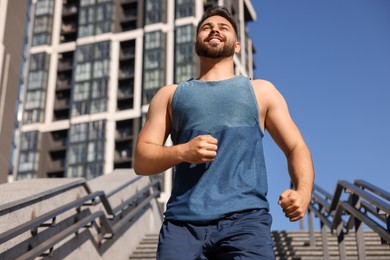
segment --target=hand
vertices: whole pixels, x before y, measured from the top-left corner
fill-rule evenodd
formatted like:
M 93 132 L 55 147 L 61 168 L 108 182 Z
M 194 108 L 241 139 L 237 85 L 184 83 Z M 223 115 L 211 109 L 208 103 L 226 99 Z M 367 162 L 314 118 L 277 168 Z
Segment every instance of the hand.
M 308 208 L 310 201 L 311 197 L 311 193 L 308 194 L 308 195 L 303 192 L 287 189 L 280 195 L 278 203 L 282 208 L 283 212 L 284 212 L 286 217 L 290 219 L 291 222 L 297 221 L 303 218 Z
M 201 135 L 194 138 L 185 144 L 185 148 L 183 154 L 183 158 L 185 162 L 196 164 L 208 162 L 213 161 L 216 157 L 218 146 L 217 147 L 218 140 L 210 135 Z

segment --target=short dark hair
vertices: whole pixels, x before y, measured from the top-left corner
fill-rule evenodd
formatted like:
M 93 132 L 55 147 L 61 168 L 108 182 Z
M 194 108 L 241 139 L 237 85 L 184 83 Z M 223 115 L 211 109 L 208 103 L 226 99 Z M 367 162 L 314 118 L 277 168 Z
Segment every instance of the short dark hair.
M 229 22 L 233 27 L 233 28 L 237 36 L 238 35 L 237 26 L 237 25 L 231 14 L 228 9 L 222 6 L 211 6 L 213 7 L 209 7 L 205 12 L 198 23 L 197 28 L 196 34 L 198 35 L 200 27 L 203 22 L 210 17 L 215 16 L 220 16 L 224 18 L 229 21 Z

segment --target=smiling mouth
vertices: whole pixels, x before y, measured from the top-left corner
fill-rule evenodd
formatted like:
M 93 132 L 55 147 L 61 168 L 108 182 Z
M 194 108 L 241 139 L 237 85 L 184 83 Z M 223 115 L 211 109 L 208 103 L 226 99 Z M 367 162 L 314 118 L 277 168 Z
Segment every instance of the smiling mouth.
M 206 41 L 211 43 L 218 42 L 223 42 L 223 38 L 216 36 L 212 36 L 208 38 L 207 39 Z
M 222 42 L 218 39 L 213 38 L 213 39 L 210 40 L 209 43 L 217 43 Z

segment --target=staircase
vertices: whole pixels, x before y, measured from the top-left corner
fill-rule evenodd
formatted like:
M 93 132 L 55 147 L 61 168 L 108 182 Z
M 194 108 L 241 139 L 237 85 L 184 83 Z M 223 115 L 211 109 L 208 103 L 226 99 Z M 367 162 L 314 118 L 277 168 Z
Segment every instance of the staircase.
M 140 243 L 139 245 L 133 253 L 129 258 L 129 259 L 136 260 L 145 260 L 156 259 L 156 253 L 158 241 L 158 234 L 149 234 L 145 236 L 145 237 Z
M 274 252 L 277 260 L 323 260 L 322 241 L 320 232 L 315 232 L 315 246 L 310 247 L 309 233 L 306 231 L 273 231 L 272 233 L 275 243 Z M 364 233 L 366 252 L 366 260 L 390 260 L 390 245 L 381 244 L 379 236 L 374 232 L 370 231 L 365 231 Z M 158 235 L 154 234 L 148 234 L 141 242 L 129 259 L 136 260 L 150 260 L 156 258 Z M 358 259 L 355 236 L 354 232 L 350 232 L 345 239 L 347 259 L 352 260 Z M 340 259 L 339 256 L 337 240 L 336 236 L 329 233 L 327 237 L 329 252 L 329 260 L 336 260 Z
M 305 231 L 274 231 L 273 236 L 275 243 L 274 252 L 275 250 L 276 259 L 285 260 L 289 259 L 294 260 L 322 260 L 324 259 L 321 234 L 319 231 L 314 233 L 315 242 L 315 246 L 310 246 L 309 232 Z M 390 245 L 381 244 L 380 238 L 374 231 L 364 231 L 364 237 L 366 253 L 366 260 L 390 260 Z M 348 260 L 353 260 L 358 259 L 355 232 L 351 232 L 345 235 L 346 255 Z M 335 235 L 328 233 L 327 235 L 328 251 L 329 259 L 336 260 L 340 259 L 339 255 L 337 239 Z

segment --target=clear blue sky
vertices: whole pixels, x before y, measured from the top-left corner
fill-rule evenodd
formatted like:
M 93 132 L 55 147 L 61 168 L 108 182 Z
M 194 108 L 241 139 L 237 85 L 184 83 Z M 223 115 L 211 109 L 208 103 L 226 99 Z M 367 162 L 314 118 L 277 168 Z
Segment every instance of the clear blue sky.
M 352 182 L 357 179 L 364 179 L 386 190 L 390 190 L 390 11 L 390 0 L 291 0 L 251 0 L 257 14 L 257 20 L 249 25 L 249 33 L 253 39 L 256 50 L 255 59 L 256 64 L 255 77 L 270 80 L 284 96 L 289 105 L 290 113 L 301 131 L 312 153 L 316 172 L 315 182 L 332 194 L 339 179 Z M 274 219 L 273 229 L 299 229 L 299 223 L 290 223 L 283 215 L 276 202 L 280 193 L 290 185 L 284 156 L 267 134 L 264 141 L 269 180 L 269 198 Z

